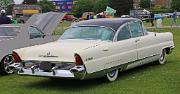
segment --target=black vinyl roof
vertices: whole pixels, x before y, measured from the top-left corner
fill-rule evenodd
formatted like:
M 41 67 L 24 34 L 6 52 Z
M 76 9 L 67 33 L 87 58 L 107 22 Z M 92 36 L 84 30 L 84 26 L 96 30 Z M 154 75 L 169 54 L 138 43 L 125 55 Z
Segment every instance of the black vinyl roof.
M 116 32 L 120 26 L 127 22 L 134 21 L 141 21 L 139 19 L 133 18 L 101 18 L 99 19 L 93 19 L 89 20 L 81 21 L 73 25 L 74 26 L 89 26 L 87 25 L 94 26 L 103 26 L 111 28 L 115 30 Z

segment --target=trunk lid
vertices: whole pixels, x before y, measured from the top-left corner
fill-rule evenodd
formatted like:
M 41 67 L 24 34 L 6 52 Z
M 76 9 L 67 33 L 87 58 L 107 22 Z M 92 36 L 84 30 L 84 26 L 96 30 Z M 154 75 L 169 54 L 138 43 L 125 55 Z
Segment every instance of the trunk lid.
M 108 43 L 106 42 L 94 40 L 60 40 L 58 41 L 49 43 L 41 45 L 34 46 L 32 47 L 22 48 L 14 51 L 18 53 L 22 60 L 29 61 L 27 60 L 40 61 L 51 61 L 68 62 L 74 62 L 74 55 L 77 51 L 82 50 L 84 50 L 95 47 L 93 46 L 95 45 L 99 45 L 103 43 Z M 34 54 L 35 53 L 37 54 Z

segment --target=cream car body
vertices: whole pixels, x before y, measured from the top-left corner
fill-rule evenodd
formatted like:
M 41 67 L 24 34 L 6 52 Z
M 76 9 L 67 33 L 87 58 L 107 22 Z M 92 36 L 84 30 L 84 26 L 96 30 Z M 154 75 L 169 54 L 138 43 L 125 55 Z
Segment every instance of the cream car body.
M 88 30 L 89 27 L 90 33 L 96 32 L 99 28 L 104 29 L 101 33 L 107 32 L 113 35 L 112 38 L 108 36 L 109 40 L 103 37 L 107 35 L 101 35 L 103 39 L 88 39 L 67 37 L 72 34 L 70 33 L 66 34 L 67 30 L 58 41 L 36 46 L 18 49 L 13 52 L 17 60 L 21 61 L 22 67 L 18 74 L 25 75 L 39 76 L 58 77 L 62 77 L 82 79 L 86 79 L 98 77 L 106 76 L 109 81 L 114 81 L 117 77 L 119 69 L 121 71 L 129 69 L 148 63 L 155 61 L 159 61 L 160 64 L 164 64 L 165 60 L 165 54 L 169 54 L 172 50 L 174 48 L 173 37 L 172 33 L 169 32 L 165 33 L 161 33 L 149 32 L 144 29 L 141 21 L 137 19 L 129 18 L 116 18 L 112 19 L 101 19 L 85 21 L 80 22 L 76 24 L 69 29 L 73 32 L 78 29 L 80 33 L 84 32 Z M 84 37 L 87 35 L 83 34 L 82 36 Z M 113 32 L 113 34 L 108 32 Z

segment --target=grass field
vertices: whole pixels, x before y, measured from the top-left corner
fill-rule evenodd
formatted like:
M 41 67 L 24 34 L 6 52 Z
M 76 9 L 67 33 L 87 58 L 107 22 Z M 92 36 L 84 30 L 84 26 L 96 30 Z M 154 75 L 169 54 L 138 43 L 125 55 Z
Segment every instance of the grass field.
M 53 33 L 53 35 L 62 35 L 62 34 L 64 31 L 65 30 L 71 25 L 71 22 L 67 21 L 63 21 L 65 22 L 60 23 L 56 28 Z
M 115 82 L 109 83 L 101 79 L 85 80 L 86 81 L 75 80 L 59 79 L 53 80 L 48 78 L 38 77 L 34 77 L 14 75 L 4 76 L 0 76 L 0 94 L 180 94 L 180 30 L 176 29 L 173 29 L 173 31 L 171 31 L 174 35 L 174 39 L 176 48 L 175 48 L 173 53 L 171 55 L 167 56 L 167 63 L 164 65 L 149 64 L 144 66 L 139 67 L 131 70 L 120 73 L 118 78 Z M 161 29 L 160 32 L 170 31 L 172 29 Z
M 162 26 L 170 26 L 174 23 L 173 22 L 171 18 L 166 18 L 162 20 Z M 149 22 L 145 22 L 144 20 L 144 25 L 148 27 L 151 27 L 151 23 Z M 180 24 L 180 18 L 178 18 L 177 21 L 178 24 Z M 155 24 L 155 19 L 154 22 Z

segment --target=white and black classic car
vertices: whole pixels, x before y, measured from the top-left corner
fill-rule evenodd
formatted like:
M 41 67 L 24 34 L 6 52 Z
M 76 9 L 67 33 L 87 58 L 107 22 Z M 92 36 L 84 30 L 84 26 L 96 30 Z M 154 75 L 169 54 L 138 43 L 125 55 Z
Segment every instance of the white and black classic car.
M 65 31 L 58 41 L 53 42 L 35 46 L 18 49 L 14 50 L 12 53 L 16 63 L 21 63 L 21 68 L 17 74 L 24 75 L 38 76 L 51 77 L 58 77 L 67 78 L 82 79 L 80 80 L 106 76 L 107 80 L 112 81 L 116 80 L 118 75 L 118 71 L 121 71 L 133 68 L 151 62 L 156 61 L 160 64 L 165 64 L 166 55 L 171 53 L 174 46 L 173 40 L 173 36 L 171 32 L 161 33 L 149 32 L 145 30 L 141 21 L 137 19 L 133 18 L 116 18 L 108 19 L 98 19 L 83 21 L 77 23 Z
M 14 72 L 14 68 L 15 70 L 19 65 L 19 63 L 14 63 L 13 61 L 12 54 L 11 54 L 14 49 L 36 45 L 54 41 L 58 39 L 60 37 L 58 36 L 52 36 L 52 34 L 56 27 L 63 18 L 65 14 L 63 12 L 62 14 L 53 12 L 49 12 L 49 13 L 36 14 L 31 17 L 30 18 L 24 25 L 4 25 L 0 25 L 0 65 L 0 74 L 10 74 Z

